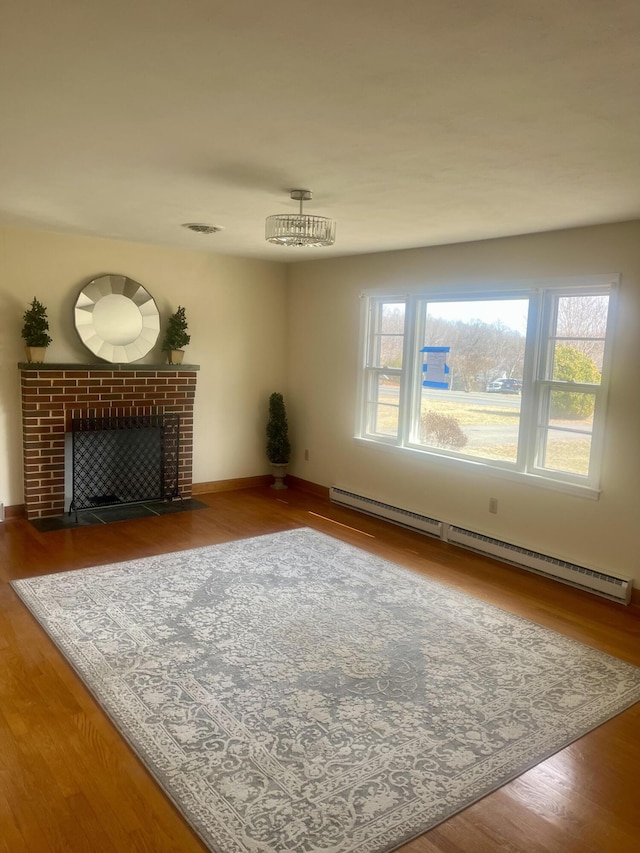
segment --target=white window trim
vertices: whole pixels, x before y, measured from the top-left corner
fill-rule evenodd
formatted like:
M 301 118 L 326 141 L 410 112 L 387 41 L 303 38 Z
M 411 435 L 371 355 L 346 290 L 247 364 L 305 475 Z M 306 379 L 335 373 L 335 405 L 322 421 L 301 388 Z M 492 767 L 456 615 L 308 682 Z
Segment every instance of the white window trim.
M 357 445 L 394 453 L 427 463 L 443 464 L 461 471 L 481 470 L 487 475 L 597 500 L 600 494 L 601 462 L 604 445 L 605 421 L 613 344 L 613 331 L 620 274 L 610 274 L 563 278 L 514 282 L 508 289 L 479 291 L 415 289 L 410 292 L 395 293 L 379 289 L 363 291 L 360 330 L 360 362 L 358 380 L 356 429 L 354 440 Z M 416 310 L 420 301 L 462 301 L 518 298 L 529 297 L 530 307 L 523 381 L 521 435 L 516 463 L 498 463 L 469 457 L 450 451 L 443 452 L 411 443 L 408 437 L 415 401 L 418 352 L 415 341 L 417 335 Z M 610 296 L 601 384 L 596 387 L 589 385 L 572 385 L 572 390 L 583 390 L 596 395 L 596 416 L 591 437 L 590 477 L 586 478 L 536 467 L 534 458 L 523 458 L 525 453 L 534 456 L 536 443 L 530 433 L 538 429 L 538 413 L 543 385 L 557 385 L 557 381 L 539 378 L 541 354 L 538 348 L 547 341 L 543 327 L 548 321 L 548 309 L 541 303 L 543 298 L 584 293 L 590 291 L 606 293 Z M 371 299 L 393 302 L 405 301 L 405 350 L 403 358 L 398 437 L 367 434 L 365 406 L 367 374 L 367 349 L 370 338 L 369 314 Z

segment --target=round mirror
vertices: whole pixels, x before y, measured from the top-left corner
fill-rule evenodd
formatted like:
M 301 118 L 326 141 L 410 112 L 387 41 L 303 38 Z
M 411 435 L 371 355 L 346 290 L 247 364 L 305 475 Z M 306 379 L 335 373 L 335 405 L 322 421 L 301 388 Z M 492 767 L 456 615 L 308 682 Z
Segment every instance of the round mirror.
M 155 302 L 146 289 L 136 281 L 125 276 L 111 274 L 97 277 L 82 288 L 75 305 L 75 327 L 83 344 L 95 355 L 103 360 L 114 363 L 129 363 L 140 359 L 148 353 L 156 343 L 160 330 L 160 316 Z

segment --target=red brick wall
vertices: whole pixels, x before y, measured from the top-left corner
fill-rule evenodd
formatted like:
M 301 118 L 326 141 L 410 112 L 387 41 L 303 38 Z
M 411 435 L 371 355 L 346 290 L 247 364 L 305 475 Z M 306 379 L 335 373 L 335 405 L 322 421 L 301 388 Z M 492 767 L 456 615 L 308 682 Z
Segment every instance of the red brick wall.
M 44 366 L 35 364 L 21 366 L 25 510 L 28 519 L 64 514 L 64 455 L 65 433 L 71 430 L 71 419 L 81 417 L 114 417 L 170 413 L 179 413 L 181 417 L 181 447 L 178 484 L 184 499 L 192 496 L 193 415 L 197 373 L 195 368 L 164 369 L 152 366 L 148 369 L 111 366 L 107 369 L 87 368 L 76 365 Z

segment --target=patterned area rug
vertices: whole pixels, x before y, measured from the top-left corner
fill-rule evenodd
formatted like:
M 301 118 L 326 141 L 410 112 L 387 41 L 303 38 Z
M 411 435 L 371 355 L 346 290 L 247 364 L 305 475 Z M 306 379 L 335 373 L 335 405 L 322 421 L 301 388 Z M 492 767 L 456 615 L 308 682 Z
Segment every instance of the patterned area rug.
M 17 581 L 12 584 L 202 839 L 217 853 L 384 853 L 417 836 L 640 699 L 639 669 L 310 529 L 298 530 L 117 564 Z

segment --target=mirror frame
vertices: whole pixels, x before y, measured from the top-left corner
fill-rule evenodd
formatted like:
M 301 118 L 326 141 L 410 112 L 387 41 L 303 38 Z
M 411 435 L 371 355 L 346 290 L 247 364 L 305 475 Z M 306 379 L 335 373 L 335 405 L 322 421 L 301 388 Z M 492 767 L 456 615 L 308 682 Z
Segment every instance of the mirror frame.
M 142 285 L 127 276 L 115 274 L 104 274 L 93 279 L 82 288 L 74 306 L 74 324 L 81 341 L 88 350 L 100 359 L 112 363 L 130 363 L 139 360 L 149 353 L 157 341 L 160 331 L 160 315 L 154 299 Z M 112 308 L 110 299 L 109 306 L 102 300 L 118 295 L 129 302 L 123 304 L 130 315 L 132 305 L 139 313 L 139 321 L 136 333 L 122 339 L 122 328 L 118 329 L 118 320 L 124 318 L 124 313 L 107 318 L 114 333 L 105 333 L 104 311 L 106 307 Z M 96 325 L 94 313 L 97 307 L 102 309 L 101 323 Z

